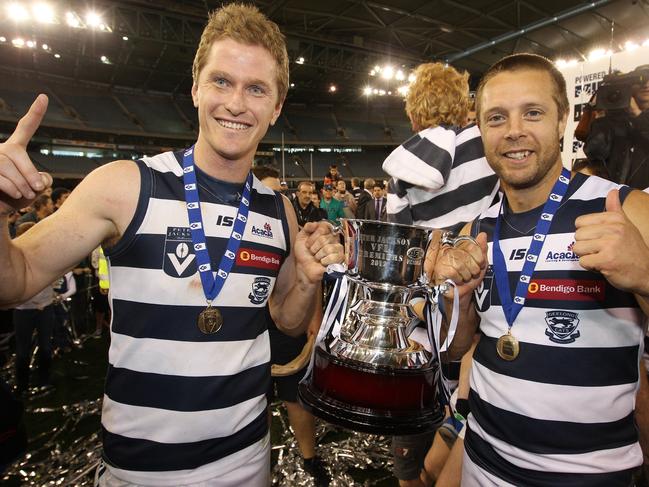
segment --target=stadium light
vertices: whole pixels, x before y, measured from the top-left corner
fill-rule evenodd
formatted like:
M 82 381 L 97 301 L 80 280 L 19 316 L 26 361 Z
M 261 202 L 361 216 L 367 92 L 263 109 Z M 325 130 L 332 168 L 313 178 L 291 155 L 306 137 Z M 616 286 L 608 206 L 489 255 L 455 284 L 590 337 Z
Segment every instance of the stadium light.
M 389 80 L 393 78 L 394 76 L 394 69 L 390 66 L 385 66 L 381 71 L 381 75 L 384 79 Z
M 66 13 L 66 22 L 68 26 L 75 28 L 81 28 L 82 26 L 81 20 L 75 12 L 70 11 Z
M 337 91 L 337 89 L 336 85 L 332 84 L 329 87 L 329 92 L 333 93 Z
M 56 59 L 60 59 L 61 57 L 62 56 L 58 53 L 55 53 L 54 56 Z
M 37 45 L 36 44 L 33 40 L 28 40 L 26 43 L 27 47 L 29 48 L 33 48 Z
M 411 73 L 408 77 L 408 82 L 412 83 L 413 82 L 415 81 L 416 77 L 414 73 Z
M 127 41 L 129 40 L 128 36 L 122 36 L 122 40 Z
M 363 90 L 363 94 L 366 96 L 370 96 L 372 93 L 372 87 L 368 85 L 369 86 L 365 86 Z
M 32 14 L 35 20 L 36 21 L 42 23 L 55 23 L 56 19 L 54 10 L 51 5 L 43 2 L 40 2 L 32 5 Z
M 6 5 L 7 12 L 9 19 L 18 22 L 27 21 L 30 17 L 29 13 L 26 7 L 21 4 L 17 2 L 12 2 Z
M 0 36 L 0 42 L 4 43 L 7 40 L 6 37 L 2 36 Z
M 297 64 L 302 64 L 300 65 L 304 64 L 305 60 L 305 58 L 301 56 L 297 58 L 296 61 Z
M 395 79 L 399 81 L 403 81 L 405 78 L 405 76 L 402 70 L 397 70 L 397 71 L 395 75 Z
M 103 54 L 100 58 L 101 62 L 105 64 L 109 64 L 111 63 L 108 57 L 104 55 Z
M 25 41 L 21 38 L 16 38 L 12 40 L 12 44 L 16 47 L 20 48 L 24 47 L 25 43 Z
M 96 28 L 101 28 L 99 27 L 104 24 L 101 17 L 97 12 L 93 11 L 90 11 L 86 13 L 85 18 L 86 23 L 89 27 Z

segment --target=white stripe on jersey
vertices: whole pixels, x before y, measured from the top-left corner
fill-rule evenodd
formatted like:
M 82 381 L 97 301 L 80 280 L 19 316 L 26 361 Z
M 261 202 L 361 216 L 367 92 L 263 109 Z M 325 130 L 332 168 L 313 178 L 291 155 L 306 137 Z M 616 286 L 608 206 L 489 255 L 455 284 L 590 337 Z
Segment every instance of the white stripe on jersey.
M 167 375 L 193 377 L 225 376 L 234 375 L 250 368 L 270 362 L 268 330 L 252 340 L 219 342 L 192 342 L 165 340 L 149 338 L 136 338 L 113 332 L 111 336 L 111 346 L 109 352 L 109 363 L 115 367 L 123 368 L 138 372 L 144 372 Z M 150 350 L 156 353 L 133 353 L 132 350 Z M 195 326 L 192 322 L 187 326 Z
M 617 448 L 578 454 L 544 454 L 532 453 L 512 446 L 490 435 L 482 429 L 470 414 L 469 419 L 469 428 L 484 439 L 501 456 L 511 463 L 524 469 L 560 473 L 600 474 L 630 469 L 642 464 L 643 459 L 642 452 L 638 443 Z
M 233 434 L 248 425 L 266 409 L 267 405 L 266 396 L 263 394 L 226 408 L 198 411 L 176 411 L 123 404 L 112 400 L 105 394 L 103 400 L 102 425 L 111 433 L 134 438 L 170 444 L 194 442 L 228 436 Z
M 462 462 L 461 485 L 463 487 L 516 487 L 515 485 L 506 482 L 493 475 L 481 468 L 473 462 L 465 450 Z M 466 430 L 466 425 L 463 430 Z
M 471 387 L 482 399 L 495 407 L 534 419 L 540 420 L 585 423 L 601 423 L 617 421 L 628 416 L 629 411 L 633 411 L 636 383 L 602 387 L 579 387 L 533 382 L 507 376 L 493 372 L 474 360 L 471 375 Z M 515 394 L 502 395 L 502 390 L 515 391 Z M 562 404 L 569 404 L 571 407 L 558 407 Z M 554 367 L 552 363 L 547 367 Z
M 112 266 L 110 272 L 112 300 L 116 299 L 148 304 L 167 305 L 172 302 L 176 306 L 207 306 L 200 278 L 197 273 L 187 278 L 172 277 L 166 274 L 160 269 L 147 269 Z M 262 307 L 266 305 L 267 300 L 259 304 L 252 303 L 249 297 L 256 275 L 230 273 L 221 291 L 212 304 L 219 307 Z M 269 296 L 275 283 L 275 277 L 270 277 Z
M 643 329 L 637 326 L 638 320 L 642 313 L 639 309 L 623 308 L 613 308 L 609 309 L 581 310 L 576 311 L 580 322 L 575 331 L 581 331 L 578 339 L 571 343 L 561 344 L 565 348 L 612 348 L 637 346 L 643 335 Z M 525 326 L 525 323 L 545 323 L 547 309 L 524 307 L 521 311 L 512 329 L 512 334 L 522 343 L 529 343 L 546 346 L 554 347 L 545 333 L 546 328 L 537 326 Z M 482 314 L 484 318 L 481 322 L 480 329 L 488 336 L 497 339 L 505 333 L 507 328 L 501 328 L 502 324 L 498 321 L 504 312 L 500 306 L 491 305 L 489 309 Z M 589 326 L 596 320 L 602 320 L 602 311 L 611 317 L 607 326 Z M 519 327 L 516 323 L 522 323 Z
M 157 234 L 166 235 L 170 222 L 174 222 L 174 226 L 181 224 L 189 228 L 186 203 L 182 201 L 150 198 L 146 214 L 137 232 L 139 234 Z M 228 239 L 232 231 L 232 226 L 218 225 L 216 223 L 219 216 L 235 218 L 239 208 L 228 205 L 201 202 L 201 207 L 204 232 L 207 237 L 217 237 Z M 277 233 L 281 241 L 285 241 L 281 220 L 250 211 L 244 235 L 244 240 L 267 245 L 271 239 L 251 234 L 252 227 L 261 228 L 268 223 L 273 234 Z M 158 214 L 157 218 L 150 216 Z
M 141 159 L 147 166 L 161 173 L 172 173 L 181 178 L 183 174 L 183 170 L 181 165 L 176 158 L 173 152 L 163 152 L 165 153 L 158 154 L 152 157 L 145 156 Z

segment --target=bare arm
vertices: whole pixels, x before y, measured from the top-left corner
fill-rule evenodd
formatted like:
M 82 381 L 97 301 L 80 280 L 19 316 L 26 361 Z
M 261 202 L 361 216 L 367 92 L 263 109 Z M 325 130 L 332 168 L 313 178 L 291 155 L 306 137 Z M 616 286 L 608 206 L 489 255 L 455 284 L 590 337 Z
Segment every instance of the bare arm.
M 9 305 L 23 302 L 47 286 L 77 264 L 101 242 L 120 235 L 120 227 L 132 217 L 139 188 L 139 179 L 136 166 L 130 161 L 121 161 L 100 168 L 87 177 L 70 196 L 64 205 L 54 214 L 46 218 L 18 239 L 10 240 L 7 230 L 0 231 L 0 304 Z M 49 175 L 39 173 L 29 158 L 27 145 L 40 124 L 47 108 L 47 96 L 40 95 L 17 125 L 15 130 L 6 142 L 0 145 L 0 227 L 7 224 L 6 216 L 9 211 L 29 205 L 40 191 L 51 185 L 52 179 Z M 126 211 L 131 206 L 131 214 Z
M 292 251 L 281 267 L 274 289 L 269 302 L 271 316 L 280 330 L 287 334 L 295 336 L 304 333 L 314 313 L 314 306 L 322 277 L 327 265 L 342 262 L 343 256 L 343 249 L 336 236 L 332 233 L 331 226 L 325 222 L 309 223 L 298 233 L 298 226 L 293 208 L 287 198 L 283 198 L 289 226 Z
M 639 191 L 632 191 L 625 200 L 624 205 L 620 205 L 618 190 L 612 190 L 606 197 L 606 211 L 582 216 L 576 220 L 576 227 L 574 252 L 580 256 L 580 265 L 586 269 L 595 270 L 602 273 L 609 283 L 619 289 L 634 293 L 639 304 L 645 314 L 649 314 L 649 195 Z

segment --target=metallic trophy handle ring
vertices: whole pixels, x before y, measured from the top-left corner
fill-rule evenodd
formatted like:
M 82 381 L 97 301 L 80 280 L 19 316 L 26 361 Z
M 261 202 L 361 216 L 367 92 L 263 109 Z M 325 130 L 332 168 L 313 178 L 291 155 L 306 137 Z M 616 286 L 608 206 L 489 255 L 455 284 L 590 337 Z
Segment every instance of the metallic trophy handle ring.
M 440 246 L 446 246 L 455 247 L 464 241 L 469 241 L 477 245 L 477 241 L 472 236 L 464 235 L 455 236 L 452 232 L 444 232 L 441 237 L 440 242 Z M 438 291 L 441 295 L 446 294 L 450 290 L 451 286 L 446 283 L 442 283 L 437 286 Z

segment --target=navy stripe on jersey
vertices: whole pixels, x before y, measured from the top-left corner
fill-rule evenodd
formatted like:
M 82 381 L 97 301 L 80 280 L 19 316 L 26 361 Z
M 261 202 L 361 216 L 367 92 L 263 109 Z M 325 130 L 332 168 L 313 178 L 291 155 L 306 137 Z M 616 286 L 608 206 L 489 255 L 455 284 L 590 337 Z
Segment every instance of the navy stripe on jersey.
M 187 377 L 145 373 L 109 366 L 108 380 L 105 388 L 110 391 L 110 400 L 135 406 L 181 411 L 200 411 L 230 407 L 266 393 L 270 386 L 270 363 L 265 363 L 245 370 L 237 374 L 229 376 L 197 377 Z
M 167 444 L 148 440 L 134 439 L 111 433 L 102 427 L 102 434 L 104 446 L 104 459 L 108 464 L 118 468 L 128 465 L 131 470 L 144 471 L 164 471 L 194 469 L 243 449 L 262 439 L 266 435 L 268 428 L 268 416 L 266 410 L 242 429 L 229 437 L 227 442 L 220 438 L 205 440 L 189 443 L 181 443 Z
M 511 484 L 529 487 L 620 487 L 630 487 L 634 469 L 630 469 L 616 472 L 594 474 L 578 473 L 554 473 L 522 468 L 504 460 L 488 444 L 468 427 L 465 439 L 465 451 L 476 465 Z
M 163 306 L 156 304 L 138 303 L 114 299 L 113 303 L 114 315 L 112 330 L 117 333 L 135 338 L 149 338 L 167 340 L 198 342 L 254 340 L 266 330 L 266 325 L 262 319 L 254 319 L 258 313 L 257 308 L 237 308 L 233 310 L 237 318 L 236 322 L 231 326 L 224 325 L 217 334 L 203 334 L 196 325 L 198 315 L 204 310 L 206 306 Z M 160 325 L 167 322 L 174 323 L 184 322 L 185 326 L 169 327 Z M 133 319 L 138 313 L 153 318 L 145 320 Z M 246 327 L 238 326 L 237 323 L 247 323 Z
M 424 161 L 435 161 L 434 167 L 441 173 L 443 180 L 447 180 L 453 164 L 453 159 L 448 151 L 438 146 L 426 138 L 416 134 L 404 143 L 403 147 L 418 158 Z
M 606 281 L 600 273 L 583 270 L 545 270 L 535 272 L 532 281 L 539 280 L 556 281 L 560 283 L 566 281 L 596 283 L 601 286 L 603 299 L 597 299 L 571 300 L 568 294 L 565 299 L 535 299 L 535 294 L 528 292 L 525 305 L 536 308 L 553 309 L 561 308 L 566 305 L 566 301 L 570 301 L 570 308 L 576 310 L 605 309 L 623 307 L 635 307 L 638 303 L 632 294 L 619 290 Z M 490 306 L 501 306 L 502 304 L 497 286 L 494 281 L 490 289 Z M 520 271 L 512 271 L 507 273 L 510 287 L 512 301 L 520 275 Z M 542 249 L 541 256 L 545 255 L 548 250 Z M 509 256 L 505 256 L 506 261 Z
M 471 412 L 480 425 L 484 425 L 485 432 L 509 444 L 526 451 L 541 454 L 575 454 L 630 445 L 637 441 L 637 432 L 635 425 L 633 412 L 621 420 L 604 423 L 578 423 L 563 421 L 537 420 L 499 408 L 481 400 L 475 392 L 471 390 L 470 395 Z M 499 425 L 495 429 L 490 425 Z M 479 404 L 477 408 L 472 407 Z
M 453 164 L 453 168 L 456 168 L 467 162 L 469 162 L 484 157 L 484 150 L 482 145 L 481 138 L 468 140 L 458 145 L 455 151 L 456 155 Z
M 169 258 L 165 254 L 165 250 L 173 252 L 173 248 L 165 249 L 165 235 L 157 234 L 139 234 L 129 247 L 129 252 L 119 256 L 119 266 L 140 269 L 162 269 L 164 261 Z M 227 247 L 227 242 L 224 238 L 212 237 L 205 237 L 210 253 L 210 259 L 213 269 L 217 269 L 223 254 Z M 262 264 L 258 266 L 250 265 L 240 265 L 234 264 L 231 272 L 239 274 L 256 274 L 266 276 L 275 276 L 277 271 Z M 273 254 L 280 262 L 278 269 L 284 261 L 284 252 L 279 253 L 277 248 L 242 239 L 240 249 L 251 249 Z M 182 275 L 193 275 L 196 271 L 196 265 L 194 260 Z M 142 250 L 154 248 L 162 249 L 159 253 Z M 115 257 L 111 257 L 111 262 L 116 263 Z
M 543 383 L 573 386 L 593 387 L 626 384 L 638 381 L 638 358 L 639 346 L 600 348 L 591 348 L 546 346 L 521 342 L 519 355 L 515 361 L 504 361 L 497 354 L 496 339 L 482 334 L 474 355 L 474 360 L 497 373 L 520 379 Z M 596 373 L 584 374 L 583 370 L 596 371 Z
M 435 196 L 434 198 L 425 202 L 413 205 L 411 209 L 414 220 L 428 220 L 440 217 L 462 206 L 468 205 L 475 202 L 479 198 L 489 195 L 498 181 L 497 175 L 491 175 L 463 185 L 452 191 Z

